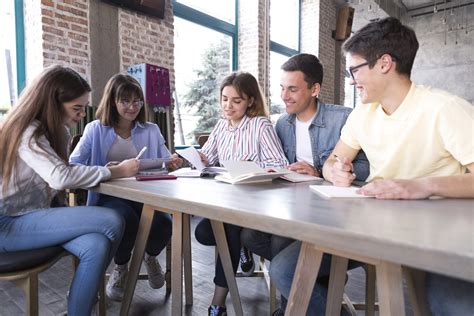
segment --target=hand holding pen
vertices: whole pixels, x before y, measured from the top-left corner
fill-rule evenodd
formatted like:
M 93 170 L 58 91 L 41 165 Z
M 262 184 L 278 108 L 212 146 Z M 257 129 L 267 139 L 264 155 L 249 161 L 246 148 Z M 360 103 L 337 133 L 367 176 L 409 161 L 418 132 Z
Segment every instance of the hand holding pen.
M 351 185 L 354 180 L 356 179 L 356 175 L 353 171 L 353 166 L 351 162 L 346 158 L 340 158 L 336 155 L 334 155 L 335 162 L 332 167 L 332 181 L 335 186 L 347 187 Z

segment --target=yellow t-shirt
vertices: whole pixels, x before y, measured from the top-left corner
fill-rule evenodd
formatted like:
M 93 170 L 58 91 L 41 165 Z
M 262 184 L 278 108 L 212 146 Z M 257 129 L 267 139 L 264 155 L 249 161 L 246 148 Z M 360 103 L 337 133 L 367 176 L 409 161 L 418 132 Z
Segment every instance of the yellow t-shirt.
M 466 166 L 474 161 L 474 106 L 467 101 L 443 91 L 412 84 L 411 88 L 404 100 L 394 113 L 387 115 L 378 103 L 360 105 L 350 114 L 346 123 L 341 132 L 341 140 L 349 146 L 357 150 L 363 149 L 370 163 L 370 173 L 367 182 L 375 178 L 390 179 L 411 179 L 432 176 L 439 176 L 458 175 L 466 172 Z

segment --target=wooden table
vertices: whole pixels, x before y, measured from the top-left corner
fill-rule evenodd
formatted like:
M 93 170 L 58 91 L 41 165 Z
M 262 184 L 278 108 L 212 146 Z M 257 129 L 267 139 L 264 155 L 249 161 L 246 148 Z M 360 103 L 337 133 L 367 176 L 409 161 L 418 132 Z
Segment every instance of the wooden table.
M 144 203 L 153 209 L 167 210 L 173 213 L 173 236 L 172 309 L 174 316 L 182 313 L 182 244 L 183 216 L 196 215 L 211 219 L 220 255 L 224 265 L 234 307 L 238 316 L 242 313 L 237 289 L 231 268 L 229 255 L 224 241 L 223 222 L 247 227 L 285 236 L 303 241 L 286 314 L 297 315 L 305 314 L 312 288 L 314 284 L 323 252 L 335 255 L 334 263 L 344 267 L 344 258 L 355 259 L 376 265 L 380 314 L 404 315 L 401 266 L 407 266 L 468 280 L 474 282 L 474 200 L 448 199 L 409 201 L 388 201 L 369 199 L 325 200 L 309 190 L 308 183 L 295 184 L 280 180 L 267 183 L 240 185 L 230 185 L 210 179 L 192 179 L 180 178 L 174 181 L 156 181 L 140 182 L 133 180 L 118 180 L 102 183 L 95 191 Z M 137 245 L 132 259 L 139 263 L 143 257 L 144 245 L 137 252 Z M 127 315 L 130 302 L 123 301 L 121 315 Z M 126 291 L 133 295 L 135 282 L 132 288 L 128 283 Z

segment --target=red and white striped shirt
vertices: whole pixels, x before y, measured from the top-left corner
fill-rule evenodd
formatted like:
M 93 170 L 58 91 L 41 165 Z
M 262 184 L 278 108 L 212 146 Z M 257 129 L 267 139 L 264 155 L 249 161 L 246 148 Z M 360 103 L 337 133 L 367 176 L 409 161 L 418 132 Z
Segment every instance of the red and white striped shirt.
M 271 123 L 267 118 L 262 116 L 252 117 L 244 116 L 237 127 L 232 127 L 229 121 L 225 119 L 219 120 L 208 138 L 201 151 L 207 158 L 211 166 L 218 161 L 231 160 L 238 160 L 253 161 L 263 168 L 276 167 L 280 168 L 289 165 L 285 156 L 279 139 Z

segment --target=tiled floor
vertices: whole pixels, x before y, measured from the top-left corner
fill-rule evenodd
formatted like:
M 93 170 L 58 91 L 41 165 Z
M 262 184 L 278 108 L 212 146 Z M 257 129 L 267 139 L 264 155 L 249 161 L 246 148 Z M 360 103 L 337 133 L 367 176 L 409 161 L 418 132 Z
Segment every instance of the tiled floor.
M 72 262 L 70 256 L 62 259 L 54 266 L 40 275 L 39 303 L 40 316 L 62 315 L 66 310 L 66 294 L 72 278 Z M 193 285 L 194 305 L 186 307 L 184 315 L 207 315 L 207 309 L 213 295 L 214 247 L 201 246 L 193 237 L 192 247 L 193 267 Z M 165 289 L 154 290 L 149 287 L 146 280 L 138 281 L 129 315 L 143 316 L 148 315 L 171 315 L 171 297 L 165 295 Z M 269 306 L 268 291 L 263 278 L 255 277 L 244 277 L 237 280 L 245 315 L 269 315 Z M 11 282 L 0 282 L 0 316 L 16 316 L 24 314 L 24 294 Z M 350 277 L 345 291 L 353 301 L 363 302 L 365 289 L 365 275 L 362 267 L 349 272 Z M 108 301 L 107 315 L 119 315 L 120 303 Z M 227 303 L 229 315 L 234 315 L 230 298 L 228 298 Z M 164 268 L 165 255 L 161 254 L 159 259 Z M 195 217 L 192 221 L 194 227 L 199 220 Z M 411 310 L 407 306 L 407 314 L 411 315 Z M 361 310 L 357 315 L 365 315 Z

